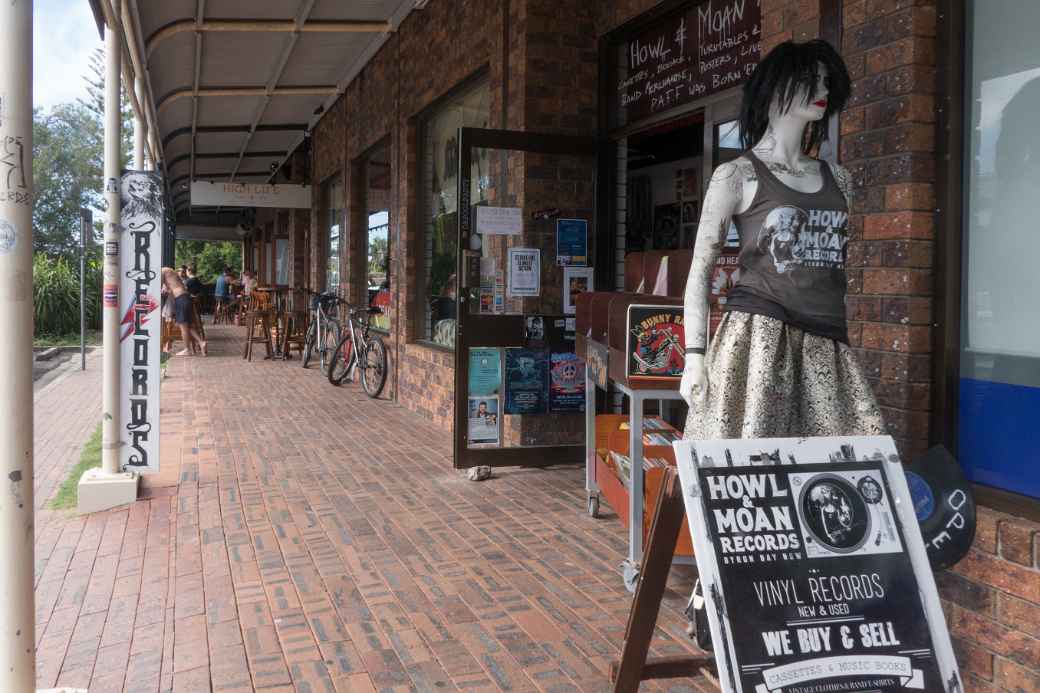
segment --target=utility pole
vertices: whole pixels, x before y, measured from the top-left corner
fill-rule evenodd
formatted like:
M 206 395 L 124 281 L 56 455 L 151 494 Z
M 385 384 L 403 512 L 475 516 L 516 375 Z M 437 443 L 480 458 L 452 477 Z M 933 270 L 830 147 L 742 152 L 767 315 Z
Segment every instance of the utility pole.
M 144 161 L 145 138 L 144 119 L 142 114 L 135 112 L 134 123 L 134 138 L 133 167 L 137 170 L 146 170 L 146 165 Z M 139 74 L 135 78 L 133 88 L 139 103 L 143 103 L 143 80 Z
M 0 340 L 0 405 L 5 416 L 0 417 L 0 473 L 4 474 L 0 494 L 0 591 L 0 689 L 7 691 L 34 691 L 35 683 L 34 549 L 32 336 L 33 330 L 32 259 L 33 228 L 32 223 L 32 0 L 0 3 L 0 148 L 5 166 L 0 167 L 0 233 L 0 324 L 5 325 L 6 337 Z
M 102 302 L 102 467 L 86 470 L 78 485 L 77 509 L 81 513 L 94 512 L 134 502 L 136 498 L 138 477 L 133 473 L 121 471 L 122 439 L 120 385 L 121 370 L 120 321 L 120 289 L 121 215 L 120 185 L 121 151 L 121 54 L 120 0 L 112 0 L 113 18 L 105 27 L 106 69 L 105 73 L 104 172 L 104 189 L 107 208 L 104 230 Z

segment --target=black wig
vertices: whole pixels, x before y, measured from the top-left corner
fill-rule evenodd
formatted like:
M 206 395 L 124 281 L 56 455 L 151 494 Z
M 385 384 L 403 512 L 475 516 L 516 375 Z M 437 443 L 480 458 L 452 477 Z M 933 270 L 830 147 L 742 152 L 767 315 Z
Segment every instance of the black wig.
M 841 57 L 829 43 L 818 39 L 802 43 L 788 41 L 777 45 L 757 66 L 743 88 L 743 97 L 740 116 L 740 136 L 743 147 L 748 150 L 763 137 L 768 127 L 770 106 L 776 97 L 782 112 L 788 112 L 800 87 L 807 87 L 806 105 L 815 101 L 820 64 L 824 65 L 828 90 L 827 105 L 823 118 L 809 124 L 803 146 L 805 154 L 814 151 L 827 137 L 827 124 L 831 115 L 842 110 L 850 95 L 851 81 L 846 67 Z

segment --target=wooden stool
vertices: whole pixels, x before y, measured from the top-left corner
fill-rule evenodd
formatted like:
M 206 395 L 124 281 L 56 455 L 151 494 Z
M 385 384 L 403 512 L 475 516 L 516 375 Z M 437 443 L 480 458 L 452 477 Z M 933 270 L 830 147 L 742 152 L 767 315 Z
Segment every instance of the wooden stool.
M 266 350 L 266 358 L 270 359 L 272 355 L 271 328 L 271 319 L 273 312 L 270 306 L 270 298 L 263 294 L 252 294 L 248 299 L 248 308 L 246 312 L 246 321 L 247 331 L 244 358 L 251 361 L 253 353 L 253 344 L 259 342 L 264 343 Z M 259 326 L 260 334 L 256 332 Z
M 282 357 L 286 359 L 291 359 L 291 349 L 293 345 L 297 346 L 298 351 L 301 355 L 305 346 L 307 332 L 308 328 L 309 312 L 305 310 L 293 310 L 285 312 L 285 326 L 282 344 Z

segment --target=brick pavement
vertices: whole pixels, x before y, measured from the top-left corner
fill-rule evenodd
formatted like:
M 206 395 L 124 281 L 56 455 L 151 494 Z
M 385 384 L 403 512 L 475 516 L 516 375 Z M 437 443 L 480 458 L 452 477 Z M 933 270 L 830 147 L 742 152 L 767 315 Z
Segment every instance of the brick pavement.
M 130 506 L 90 516 L 51 519 L 38 541 L 38 685 L 90 687 L 90 691 L 425 691 L 430 690 L 603 691 L 625 626 L 630 598 L 623 588 L 618 567 L 625 554 L 625 534 L 616 518 L 591 519 L 585 513 L 582 469 L 500 470 L 492 480 L 472 484 L 451 469 L 449 435 L 392 402 L 369 400 L 353 385 L 337 389 L 295 362 L 241 361 L 239 328 L 213 328 L 210 358 L 174 359 L 163 392 L 162 437 L 164 473 L 143 483 L 140 500 Z M 652 653 L 662 655 L 691 651 L 679 613 L 691 584 L 689 570 L 675 569 Z M 693 691 L 712 690 L 697 680 L 647 684 L 645 690 Z M 96 409 L 97 390 L 69 404 L 87 421 Z

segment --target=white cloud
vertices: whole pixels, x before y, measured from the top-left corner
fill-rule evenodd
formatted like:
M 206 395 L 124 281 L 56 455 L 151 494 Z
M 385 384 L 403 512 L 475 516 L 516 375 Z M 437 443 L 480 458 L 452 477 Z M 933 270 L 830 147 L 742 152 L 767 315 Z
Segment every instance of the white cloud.
M 33 83 L 33 105 L 48 109 L 60 103 L 73 101 L 87 94 L 83 76 L 87 73 L 90 54 L 102 45 L 88 0 L 36 0 L 34 4 L 33 48 L 34 56 Z

